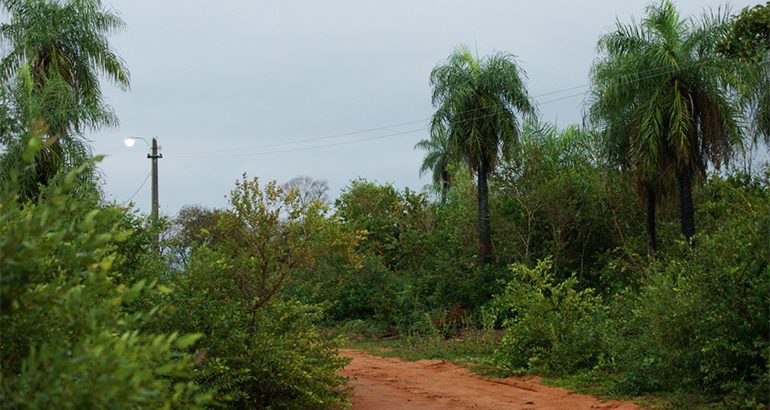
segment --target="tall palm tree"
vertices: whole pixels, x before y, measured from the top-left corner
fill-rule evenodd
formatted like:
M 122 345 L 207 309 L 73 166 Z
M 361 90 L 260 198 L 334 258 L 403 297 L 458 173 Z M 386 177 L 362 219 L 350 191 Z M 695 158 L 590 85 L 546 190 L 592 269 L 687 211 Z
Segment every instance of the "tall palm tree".
M 441 203 L 445 203 L 446 195 L 452 184 L 452 175 L 450 169 L 450 164 L 455 161 L 455 157 L 450 149 L 448 137 L 445 129 L 439 127 L 436 132 L 432 132 L 429 139 L 422 140 L 415 145 L 415 149 L 420 149 L 426 152 L 420 171 L 421 176 L 427 172 L 431 172 L 433 189 L 440 194 Z
M 88 144 L 81 137 L 83 131 L 117 124 L 117 118 L 103 101 L 99 79 L 103 76 L 124 90 L 129 87 L 129 73 L 124 63 L 109 46 L 107 36 L 124 26 L 122 20 L 114 13 L 104 9 L 100 0 L 77 0 L 59 1 L 37 0 L 4 0 L 1 5 L 10 17 L 10 21 L 0 25 L 0 40 L 4 46 L 4 53 L 0 62 L 0 82 L 16 88 L 17 103 L 23 122 L 30 125 L 26 138 L 39 137 L 44 140 L 44 146 L 36 158 L 37 182 L 45 183 L 60 170 L 81 161 L 89 150 Z M 25 137 L 16 141 L 21 147 L 10 147 L 9 152 L 23 150 Z
M 533 107 L 522 80 L 523 72 L 511 54 L 499 53 L 481 59 L 473 56 L 466 47 L 460 46 L 450 56 L 445 64 L 436 66 L 430 74 L 430 83 L 433 89 L 432 102 L 437 109 L 432 118 L 432 134 L 446 132 L 450 152 L 454 152 L 467 163 L 471 171 L 477 175 L 479 250 L 481 266 L 491 263 L 492 249 L 488 197 L 488 177 L 494 170 L 500 157 L 509 153 L 520 135 L 520 123 L 515 114 L 533 112 Z
M 654 213 L 658 198 L 669 191 L 670 181 L 678 183 L 681 231 L 688 240 L 695 232 L 695 225 L 692 192 L 694 179 L 704 175 L 709 163 L 716 167 L 727 163 L 742 142 L 740 109 L 733 99 L 750 75 L 749 67 L 719 53 L 714 49 L 728 29 L 726 16 L 710 15 L 699 20 L 683 19 L 669 0 L 649 6 L 641 23 L 628 25 L 618 22 L 615 30 L 599 39 L 599 49 L 604 54 L 592 70 L 594 102 L 590 110 L 591 118 L 603 128 L 607 137 L 607 147 L 619 162 L 632 172 L 647 200 L 648 220 L 648 245 L 651 252 L 655 250 Z

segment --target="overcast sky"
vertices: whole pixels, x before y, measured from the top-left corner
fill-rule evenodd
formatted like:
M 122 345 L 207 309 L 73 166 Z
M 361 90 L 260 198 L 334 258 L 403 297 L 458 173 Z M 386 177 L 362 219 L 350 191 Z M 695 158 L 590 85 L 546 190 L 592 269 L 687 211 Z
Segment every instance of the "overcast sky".
M 164 156 L 159 165 L 161 214 L 172 215 L 187 203 L 223 208 L 233 183 L 242 173 L 283 182 L 299 174 L 329 181 L 332 198 L 354 178 L 362 178 L 420 190 L 429 180 L 417 176 L 423 153 L 413 150 L 414 143 L 427 136 L 427 122 L 432 112 L 428 79 L 431 68 L 444 61 L 457 44 L 465 44 L 482 56 L 497 50 L 514 54 L 528 75 L 527 88 L 537 101 L 543 118 L 563 126 L 582 121 L 585 87 L 599 36 L 612 29 L 617 18 L 624 22 L 642 16 L 647 1 L 550 0 L 540 1 L 275 1 L 105 0 L 105 5 L 118 11 L 128 27 L 111 38 L 114 48 L 126 61 L 131 73 L 131 91 L 124 92 L 105 84 L 104 95 L 120 118 L 121 126 L 89 134 L 95 153 L 108 155 L 101 165 L 108 197 L 118 202 L 127 201 L 147 177 L 150 167 L 143 142 L 130 149 L 122 144 L 126 136 L 158 137 Z M 726 4 L 715 0 L 679 0 L 676 5 L 684 15 L 698 15 L 705 9 Z M 143 212 L 149 212 L 150 181 L 132 198 Z M 733 12 L 758 1 L 730 2 Z

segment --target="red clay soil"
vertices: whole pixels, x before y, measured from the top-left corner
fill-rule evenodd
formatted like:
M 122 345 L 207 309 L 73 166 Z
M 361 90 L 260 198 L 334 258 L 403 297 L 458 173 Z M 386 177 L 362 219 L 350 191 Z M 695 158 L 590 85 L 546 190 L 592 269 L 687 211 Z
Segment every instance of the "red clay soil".
M 342 355 L 352 359 L 351 363 L 342 371 L 342 375 L 351 377 L 350 385 L 354 388 L 352 410 L 399 409 L 565 409 L 640 409 L 633 403 L 616 401 L 604 402 L 592 396 L 571 393 L 567 390 L 541 385 L 538 377 L 497 379 L 482 377 L 450 362 L 438 360 L 425 360 L 410 362 L 376 356 L 353 350 L 341 350 Z

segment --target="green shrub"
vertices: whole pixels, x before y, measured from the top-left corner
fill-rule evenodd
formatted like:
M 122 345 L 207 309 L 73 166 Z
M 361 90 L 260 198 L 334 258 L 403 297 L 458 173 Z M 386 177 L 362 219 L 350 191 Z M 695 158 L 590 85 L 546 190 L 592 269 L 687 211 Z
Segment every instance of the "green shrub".
M 336 354 L 340 340 L 322 334 L 317 325 L 324 315 L 320 307 L 274 298 L 255 310 L 250 300 L 244 298 L 238 288 L 239 284 L 226 255 L 203 246 L 193 250 L 184 271 L 177 274 L 172 284 L 173 292 L 167 296 L 176 309 L 166 317 L 167 327 L 206 334 L 199 343 L 201 350 L 199 355 L 202 366 L 198 379 L 200 383 L 217 391 L 216 399 L 220 402 L 237 408 L 328 408 L 343 404 L 347 395 L 344 387 L 344 379 L 336 373 L 347 363 Z
M 624 246 L 631 236 L 644 226 L 634 225 L 641 210 L 625 177 L 616 169 L 596 159 L 602 158 L 598 134 L 573 126 L 560 130 L 553 125 L 529 120 L 524 122 L 520 143 L 513 158 L 501 163 L 490 185 L 490 205 L 496 223 L 493 227 L 497 256 L 502 263 L 523 263 L 533 266 L 539 260 L 550 256 L 556 276 L 563 280 L 575 271 L 582 286 L 599 289 L 609 284 L 595 274 L 600 255 L 619 246 Z
M 223 242 L 193 247 L 182 270 L 172 275 L 170 286 L 174 291 L 166 296 L 175 310 L 165 315 L 165 330 L 173 329 L 204 334 L 198 358 L 201 368 L 196 379 L 203 385 L 216 391 L 215 400 L 232 408 L 331 408 L 343 406 L 348 395 L 343 378 L 337 374 L 347 361 L 337 355 L 340 340 L 323 334 L 317 326 L 324 316 L 321 307 L 291 300 L 281 289 L 296 274 L 312 270 L 322 253 L 319 249 L 346 249 L 348 237 L 334 238 L 326 235 L 335 231 L 325 223 L 320 203 L 302 204 L 293 191 L 285 192 L 273 182 L 261 187 L 256 179 L 248 180 L 244 177 L 230 194 L 231 206 L 220 217 L 218 228 L 225 236 Z
M 566 374 L 583 367 L 591 367 L 598 357 L 597 342 L 597 321 L 603 309 L 600 298 L 594 295 L 592 289 L 578 290 L 575 275 L 561 282 L 555 282 L 550 259 L 545 259 L 532 269 L 520 264 L 511 266 L 512 276 L 501 293 L 495 296 L 484 309 L 484 320 L 488 329 L 501 322 L 505 331 L 495 352 L 495 359 L 498 366 L 512 372 L 539 372 L 549 374 Z
M 726 397 L 730 407 L 767 403 L 770 320 L 768 297 L 770 293 L 770 250 L 767 245 L 770 241 L 770 198 L 767 181 L 739 175 L 725 179 L 713 176 L 700 194 L 702 203 L 698 210 L 703 231 L 695 236 L 695 247 L 681 243 L 647 268 L 644 273 L 641 286 L 618 296 L 611 312 L 612 320 L 607 327 L 607 346 L 612 348 L 612 357 L 622 374 L 616 387 L 624 392 L 641 393 L 675 389 L 716 394 Z
M 116 210 L 98 206 L 73 194 L 77 181 L 77 174 L 88 167 L 82 167 L 56 180 L 42 190 L 38 201 L 21 203 L 14 184 L 4 186 L 0 191 L 0 327 L 0 364 L 2 371 L 0 382 L 0 408 L 78 408 L 195 407 L 206 404 L 210 397 L 191 380 L 194 371 L 193 356 L 186 352 L 198 336 L 190 335 L 179 337 L 177 332 L 155 334 L 138 330 L 155 319 L 162 306 L 150 306 L 147 310 L 135 307 L 136 302 L 166 289 L 154 282 L 141 281 L 124 285 L 115 269 L 120 255 L 114 252 L 132 233 L 116 228 Z
M 336 320 L 358 319 L 381 322 L 378 326 L 388 333 L 399 332 L 403 333 L 422 332 L 434 326 L 434 321 L 444 321 L 458 305 L 461 310 L 474 313 L 491 296 L 499 269 L 492 268 L 476 269 L 476 226 L 471 222 L 475 217 L 475 190 L 468 175 L 456 179 L 457 185 L 442 204 L 430 204 L 425 194 L 417 194 L 410 190 L 398 191 L 388 184 L 380 185 L 363 180 L 353 180 L 336 202 L 339 218 L 348 228 L 365 232 L 356 249 L 362 260 L 354 269 L 340 268 L 329 270 L 326 278 L 338 278 L 336 298 L 326 299 L 334 305 L 331 312 Z

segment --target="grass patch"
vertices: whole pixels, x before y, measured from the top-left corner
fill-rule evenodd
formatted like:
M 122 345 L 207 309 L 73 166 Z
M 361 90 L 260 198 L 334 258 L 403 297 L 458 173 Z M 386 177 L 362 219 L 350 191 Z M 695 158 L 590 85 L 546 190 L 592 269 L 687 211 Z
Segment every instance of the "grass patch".
M 710 410 L 723 409 L 727 408 L 718 397 L 700 394 L 681 392 L 657 392 L 651 395 L 633 396 L 619 393 L 612 389 L 614 379 L 617 375 L 599 371 L 585 371 L 576 374 L 558 377 L 543 377 L 541 381 L 545 385 L 564 388 L 577 393 L 590 395 L 605 400 L 614 400 L 633 401 L 645 409 L 655 409 Z
M 498 336 L 495 332 L 490 332 L 476 329 L 464 331 L 455 337 L 445 339 L 439 335 L 417 336 L 410 335 L 380 338 L 363 338 L 358 335 L 347 334 L 347 340 L 345 347 L 363 351 L 372 354 L 387 357 L 392 357 L 410 361 L 421 360 L 447 360 L 468 368 L 472 371 L 486 376 L 499 377 L 506 376 L 492 363 L 492 355 Z

